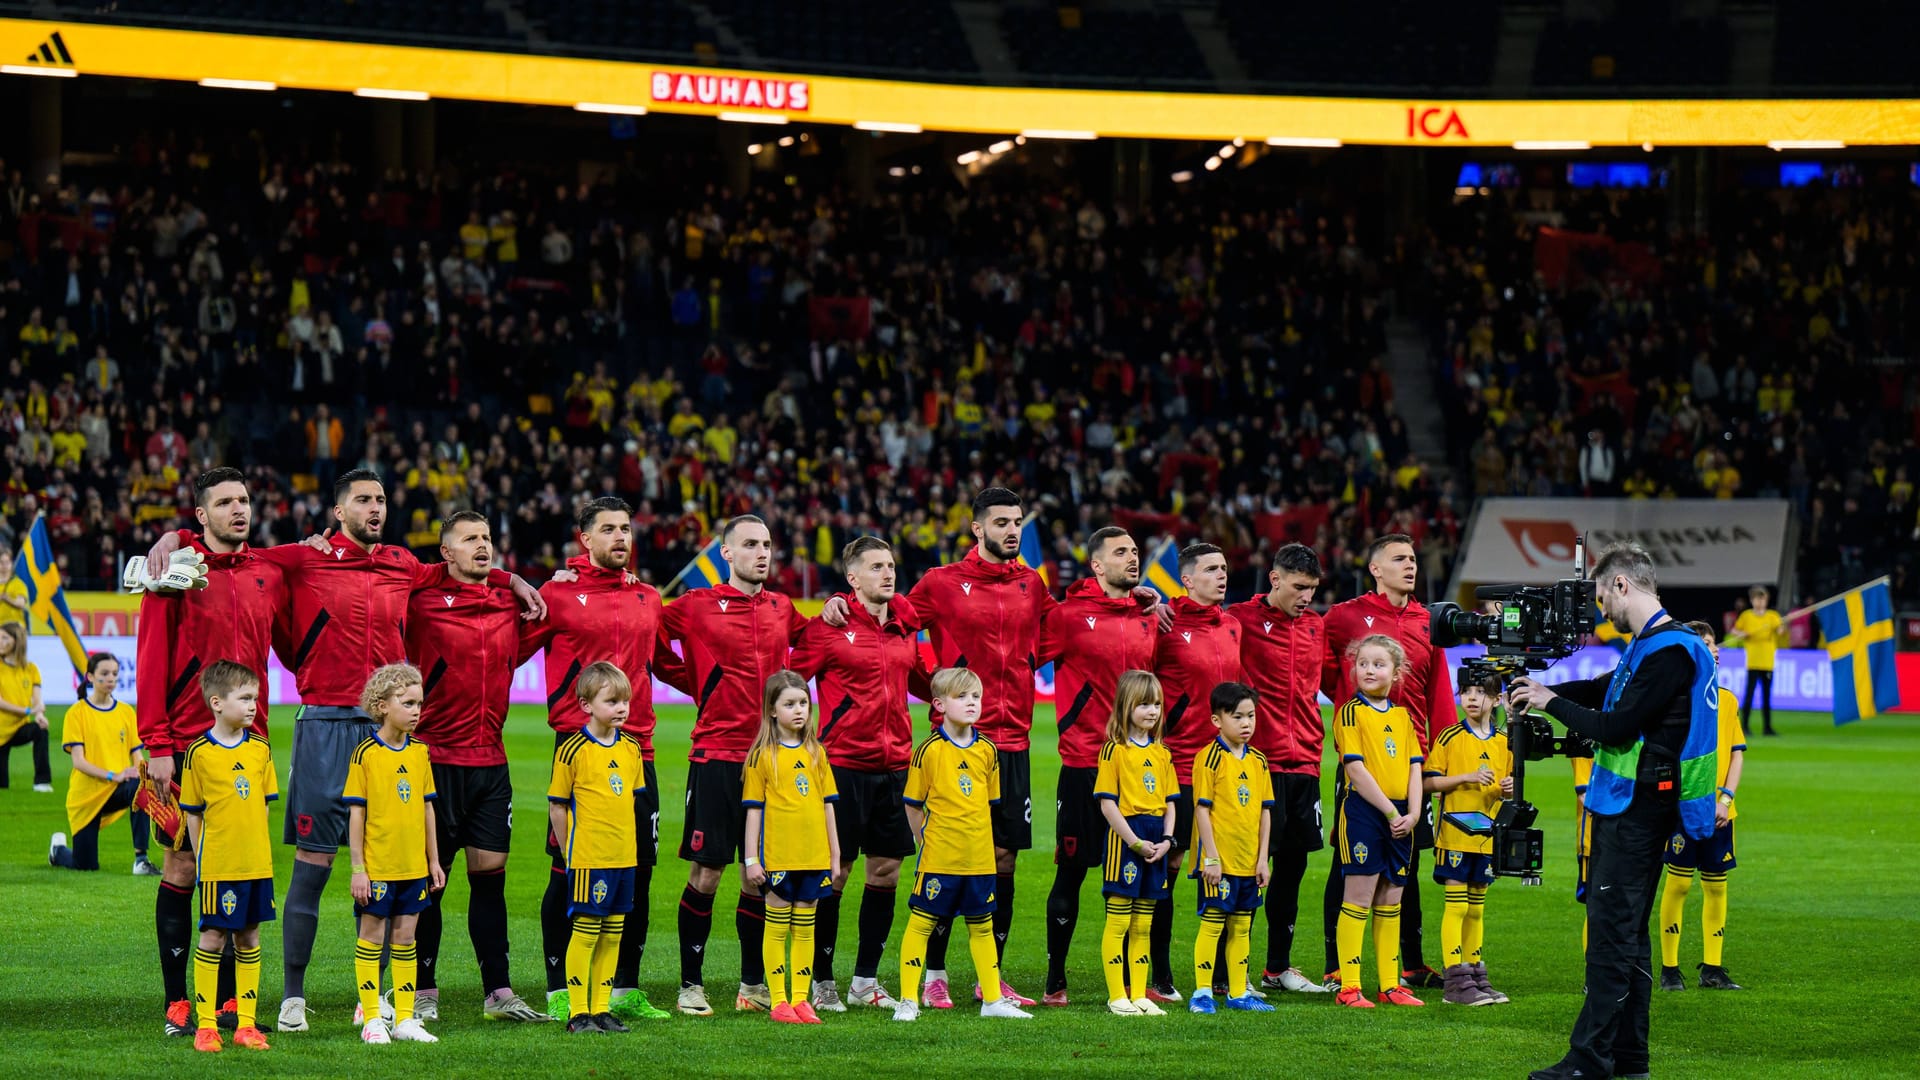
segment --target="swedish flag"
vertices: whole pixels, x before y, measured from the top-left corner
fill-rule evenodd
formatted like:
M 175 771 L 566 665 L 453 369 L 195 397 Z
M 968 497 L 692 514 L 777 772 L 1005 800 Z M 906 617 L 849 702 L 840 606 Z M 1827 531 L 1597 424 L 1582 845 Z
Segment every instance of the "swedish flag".
M 1179 574 L 1179 546 L 1176 538 L 1168 537 L 1147 564 L 1143 575 L 1144 583 L 1157 591 L 1167 600 L 1187 595 Z
M 27 617 L 29 627 L 44 622 L 62 642 L 77 672 L 85 672 L 86 654 L 66 600 L 43 517 L 36 517 L 17 556 L 15 576 L 26 588 L 29 605 Z
M 1019 557 L 1021 562 L 1038 573 L 1048 588 L 1052 587 L 1052 571 L 1046 556 L 1039 522 L 1037 516 L 1028 519 L 1022 527 Z
M 1815 609 L 1831 664 L 1835 726 L 1887 712 L 1901 704 L 1896 667 L 1892 604 L 1888 579 L 1883 577 L 1816 605 Z
M 709 541 L 680 574 L 680 578 L 686 589 L 706 588 L 726 582 L 730 575 L 729 566 L 721 555 L 721 539 L 716 536 Z

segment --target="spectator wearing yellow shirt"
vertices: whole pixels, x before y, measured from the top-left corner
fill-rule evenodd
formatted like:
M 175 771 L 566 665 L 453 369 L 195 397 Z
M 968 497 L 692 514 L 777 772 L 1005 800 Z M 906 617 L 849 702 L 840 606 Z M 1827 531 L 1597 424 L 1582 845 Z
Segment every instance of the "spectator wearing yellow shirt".
M 681 440 L 694 433 L 703 431 L 706 426 L 704 419 L 694 412 L 692 399 L 688 397 L 682 397 L 676 407 L 675 414 L 668 420 L 668 435 L 676 441 Z
M 703 443 L 719 463 L 728 466 L 732 466 L 739 439 L 738 432 L 732 427 L 726 416 L 722 414 L 714 426 L 709 427 L 702 437 Z
M 1754 586 L 1749 591 L 1750 607 L 1738 616 L 1727 644 L 1745 646 L 1747 681 L 1740 713 L 1742 727 L 1750 733 L 1749 718 L 1756 690 L 1760 693 L 1764 735 L 1776 735 L 1771 716 L 1771 686 L 1775 667 L 1777 647 L 1784 631 L 1784 623 L 1779 613 L 1769 609 L 1769 590 L 1764 586 Z
M 459 232 L 463 256 L 469 260 L 477 260 L 485 256 L 490 238 L 490 230 L 483 222 L 479 211 L 474 211 L 469 214 L 468 221 L 460 227 Z
M 53 450 L 53 462 L 57 467 L 68 468 L 78 468 L 83 460 L 87 443 L 85 435 L 79 431 L 73 419 L 69 417 L 62 420 L 51 438 Z

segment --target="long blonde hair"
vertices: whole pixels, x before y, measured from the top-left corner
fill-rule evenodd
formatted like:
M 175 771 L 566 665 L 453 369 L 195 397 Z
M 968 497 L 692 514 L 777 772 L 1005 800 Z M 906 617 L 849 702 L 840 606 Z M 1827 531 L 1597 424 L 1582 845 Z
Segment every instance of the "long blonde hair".
M 0 654 L 0 661 L 13 666 L 22 666 L 26 663 L 28 634 L 26 626 L 20 621 L 8 621 L 0 624 L 0 630 L 10 635 L 12 645 L 4 654 Z
M 1358 693 L 1357 662 L 1359 654 L 1366 648 L 1379 647 L 1388 654 L 1392 667 L 1392 680 L 1389 686 L 1389 692 L 1397 687 L 1409 667 L 1405 651 L 1399 642 L 1388 635 L 1376 633 L 1362 637 L 1348 646 L 1345 656 L 1349 677 L 1353 678 L 1355 687 Z
M 1121 674 L 1116 685 L 1115 704 L 1107 724 L 1107 738 L 1114 742 L 1124 742 L 1130 739 L 1132 729 L 1131 716 L 1135 708 L 1145 704 L 1157 702 L 1162 705 L 1162 713 L 1151 729 L 1150 740 L 1156 743 L 1162 739 L 1165 721 L 1165 699 L 1160 681 L 1153 673 L 1142 670 L 1130 670 Z
M 807 721 L 803 729 L 801 749 L 805 750 L 811 763 L 817 768 L 823 763 L 824 751 L 819 739 L 817 711 L 813 708 L 812 697 L 805 677 L 790 669 L 783 669 L 770 676 L 765 685 L 763 695 L 762 722 L 749 749 L 747 759 L 750 763 L 761 750 L 780 745 L 781 731 L 774 711 L 784 691 L 797 689 L 807 696 L 809 703 Z

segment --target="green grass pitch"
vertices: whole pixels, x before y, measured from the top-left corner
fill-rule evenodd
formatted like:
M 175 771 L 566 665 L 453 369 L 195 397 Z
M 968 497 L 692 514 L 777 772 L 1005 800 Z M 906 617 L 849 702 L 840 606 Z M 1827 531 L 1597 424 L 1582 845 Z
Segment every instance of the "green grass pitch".
M 841 1069 L 852 1075 L 1120 1075 L 1516 1077 L 1558 1059 L 1581 998 L 1580 911 L 1570 895 L 1572 800 L 1565 761 L 1536 764 L 1528 777 L 1550 844 L 1543 887 L 1497 882 L 1488 901 L 1487 961 L 1512 1004 L 1471 1010 L 1441 1005 L 1434 991 L 1425 1010 L 1343 1011 L 1326 996 L 1275 996 L 1276 1014 L 1118 1018 L 1105 1014 L 1097 947 L 1100 914 L 1097 875 L 1087 884 L 1070 973 L 1075 1004 L 1025 1022 L 983 1022 L 969 1008 L 927 1013 L 910 1028 L 869 1013 L 829 1017 L 822 1028 L 787 1028 L 733 1013 L 645 1025 L 626 1037 L 567 1038 L 558 1026 L 492 1025 L 479 1019 L 477 974 L 465 934 L 465 873 L 453 873 L 441 974 L 440 1044 L 363 1047 L 351 1025 L 353 930 L 344 864 L 330 883 L 308 985 L 313 1031 L 272 1037 L 270 1054 L 195 1055 L 188 1040 L 163 1040 L 152 918 L 156 880 L 132 878 L 125 823 L 102 836 L 103 872 L 86 876 L 47 867 L 46 838 L 65 824 L 62 796 L 31 793 L 24 748 L 13 753 L 13 789 L 0 793 L 0 891 L 7 916 L 0 930 L 0 1031 L 16 1076 L 727 1076 Z M 1920 906 L 1913 900 L 1920 847 L 1904 801 L 1920 768 L 1920 717 L 1886 717 L 1836 730 L 1824 715 L 1786 714 L 1780 738 L 1757 741 L 1746 764 L 1726 961 L 1747 992 L 1656 994 L 1653 1010 L 1653 1063 L 1661 1077 L 1914 1076 L 1912 1033 L 1920 1012 L 1903 984 L 1920 963 Z M 515 988 L 541 1001 L 538 897 L 548 869 L 540 844 L 551 739 L 539 713 L 521 707 L 509 723 L 518 837 L 508 875 Z M 665 708 L 658 740 L 663 791 L 662 858 L 641 982 L 656 1002 L 671 1002 L 677 982 L 675 907 L 685 877 L 676 858 L 690 708 Z M 1022 858 L 1007 976 L 1036 997 L 1045 973 L 1043 905 L 1051 879 L 1053 756 L 1051 711 L 1043 708 L 1034 729 L 1035 849 Z M 737 972 L 730 887 L 722 890 L 706 970 L 716 1003 L 727 1001 Z M 1319 962 L 1318 910 L 1328 853 L 1310 863 L 1294 960 L 1311 974 Z M 1177 888 L 1176 966 L 1185 990 L 1195 921 L 1192 882 Z M 262 1015 L 270 1024 L 280 994 L 280 929 L 265 930 Z M 1682 967 L 1691 975 L 1700 955 L 1697 888 L 1690 904 Z M 1428 958 L 1438 955 L 1439 889 L 1425 889 Z M 273 743 L 286 770 L 292 710 L 275 709 Z M 843 919 L 839 977 L 848 978 L 856 923 L 851 906 Z M 881 970 L 896 989 L 901 913 Z M 957 984 L 971 981 L 963 944 L 950 957 Z M 1256 920 L 1253 964 L 1265 956 L 1264 916 Z M 68 765 L 56 750 L 56 788 L 64 792 Z M 291 857 L 281 848 L 278 882 L 283 896 Z

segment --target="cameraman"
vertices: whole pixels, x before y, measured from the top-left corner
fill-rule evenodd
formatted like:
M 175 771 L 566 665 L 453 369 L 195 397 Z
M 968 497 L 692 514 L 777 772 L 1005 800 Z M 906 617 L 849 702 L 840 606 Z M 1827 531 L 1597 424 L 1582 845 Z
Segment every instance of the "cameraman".
M 1571 1035 L 1569 1053 L 1555 1066 L 1530 1073 L 1532 1080 L 1645 1076 L 1649 1070 L 1649 1004 L 1653 985 L 1649 920 L 1656 897 L 1664 845 L 1679 830 L 1704 838 L 1712 833 L 1718 690 L 1714 660 L 1701 639 L 1670 618 L 1658 600 L 1654 562 L 1639 545 L 1622 544 L 1603 551 L 1593 575 L 1603 615 L 1616 629 L 1635 636 L 1609 677 L 1561 684 L 1557 691 L 1527 679 L 1515 682 L 1512 698 L 1518 707 L 1544 712 L 1595 744 L 1593 777 L 1584 800 L 1594 822 L 1588 900 L 1590 942 L 1586 955 L 1585 1003 Z

